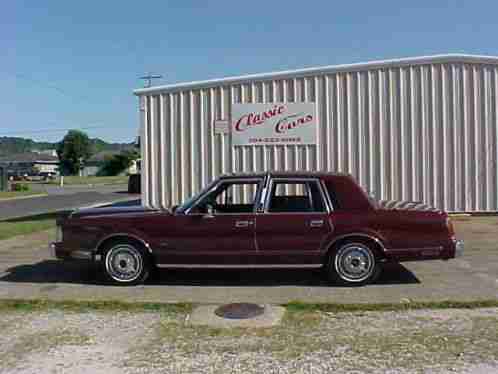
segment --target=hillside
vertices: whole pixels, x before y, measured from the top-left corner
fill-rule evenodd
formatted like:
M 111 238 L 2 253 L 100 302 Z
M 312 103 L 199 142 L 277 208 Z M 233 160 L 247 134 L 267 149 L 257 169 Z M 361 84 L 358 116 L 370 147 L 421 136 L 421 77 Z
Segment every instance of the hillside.
M 46 142 L 38 142 L 31 139 L 16 137 L 0 137 L 0 156 L 19 153 L 28 152 L 34 150 L 39 150 L 56 149 L 56 143 Z M 134 144 L 133 142 L 127 143 L 109 143 L 97 138 L 91 139 L 94 149 L 94 154 L 103 151 L 118 151 L 133 148 Z

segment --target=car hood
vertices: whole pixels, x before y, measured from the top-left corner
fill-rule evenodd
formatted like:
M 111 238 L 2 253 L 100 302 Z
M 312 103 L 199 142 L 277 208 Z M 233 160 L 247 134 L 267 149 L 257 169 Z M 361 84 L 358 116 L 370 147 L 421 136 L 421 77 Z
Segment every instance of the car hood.
M 421 211 L 428 211 L 439 212 L 439 209 L 433 207 L 422 202 L 409 201 L 387 200 L 381 200 L 377 201 L 378 207 L 385 210 L 398 210 Z
M 112 206 L 92 208 L 85 208 L 79 209 L 69 212 L 65 214 L 65 218 L 81 218 L 97 216 L 114 216 L 127 215 L 125 216 L 134 215 L 140 215 L 154 212 L 158 211 L 155 209 L 151 209 L 138 205 L 132 206 Z

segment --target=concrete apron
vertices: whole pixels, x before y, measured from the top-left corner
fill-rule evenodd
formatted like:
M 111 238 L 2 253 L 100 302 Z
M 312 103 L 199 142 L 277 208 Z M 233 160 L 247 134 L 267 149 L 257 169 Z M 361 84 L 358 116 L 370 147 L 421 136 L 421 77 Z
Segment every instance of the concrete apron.
M 376 284 L 358 288 L 348 288 L 329 285 L 318 273 L 316 277 L 307 271 L 246 271 L 242 274 L 231 272 L 175 271 L 164 271 L 159 278 L 142 286 L 132 287 L 118 287 L 98 284 L 94 269 L 50 259 L 48 255 L 47 244 L 55 235 L 53 230 L 0 241 L 0 299 L 87 300 L 115 300 L 131 302 L 159 302 L 166 303 L 187 302 L 197 304 L 220 304 L 234 302 L 251 302 L 259 304 L 282 304 L 294 301 L 317 303 L 387 303 L 440 301 L 444 300 L 465 301 L 498 299 L 498 220 L 495 216 L 455 221 L 457 234 L 466 241 L 466 251 L 463 257 L 445 262 L 439 261 L 416 262 L 403 264 L 399 274 L 389 272 Z
M 253 318 L 237 319 L 225 318 L 218 316 L 215 312 L 221 305 L 202 305 L 195 308 L 191 314 L 187 317 L 186 324 L 195 325 L 201 325 L 219 328 L 230 328 L 234 327 L 255 328 L 265 328 L 279 325 L 285 313 L 285 308 L 280 306 L 265 304 L 260 306 L 264 307 L 264 313 Z

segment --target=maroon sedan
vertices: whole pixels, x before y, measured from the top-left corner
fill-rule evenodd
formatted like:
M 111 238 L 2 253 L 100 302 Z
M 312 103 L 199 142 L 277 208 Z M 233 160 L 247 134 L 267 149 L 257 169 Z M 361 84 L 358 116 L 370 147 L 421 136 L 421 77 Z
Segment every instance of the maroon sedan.
M 233 174 L 220 177 L 182 205 L 168 210 L 155 210 L 138 207 L 102 208 L 79 210 L 58 219 L 57 241 L 50 246 L 58 259 L 69 260 L 89 260 L 99 264 L 108 280 L 117 284 L 136 284 L 144 281 L 152 268 L 324 268 L 333 282 L 345 285 L 363 285 L 374 281 L 380 273 L 382 263 L 391 262 L 455 258 L 463 253 L 463 242 L 456 239 L 452 224 L 447 214 L 417 203 L 379 202 L 369 197 L 350 175 L 325 173 L 291 173 L 271 172 L 258 174 Z

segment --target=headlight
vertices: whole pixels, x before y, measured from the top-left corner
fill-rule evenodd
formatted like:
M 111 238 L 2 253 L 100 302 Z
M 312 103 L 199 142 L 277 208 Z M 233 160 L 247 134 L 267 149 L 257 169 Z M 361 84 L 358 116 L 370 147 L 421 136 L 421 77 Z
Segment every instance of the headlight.
M 56 226 L 56 242 L 62 242 L 63 240 L 63 233 L 62 226 Z

